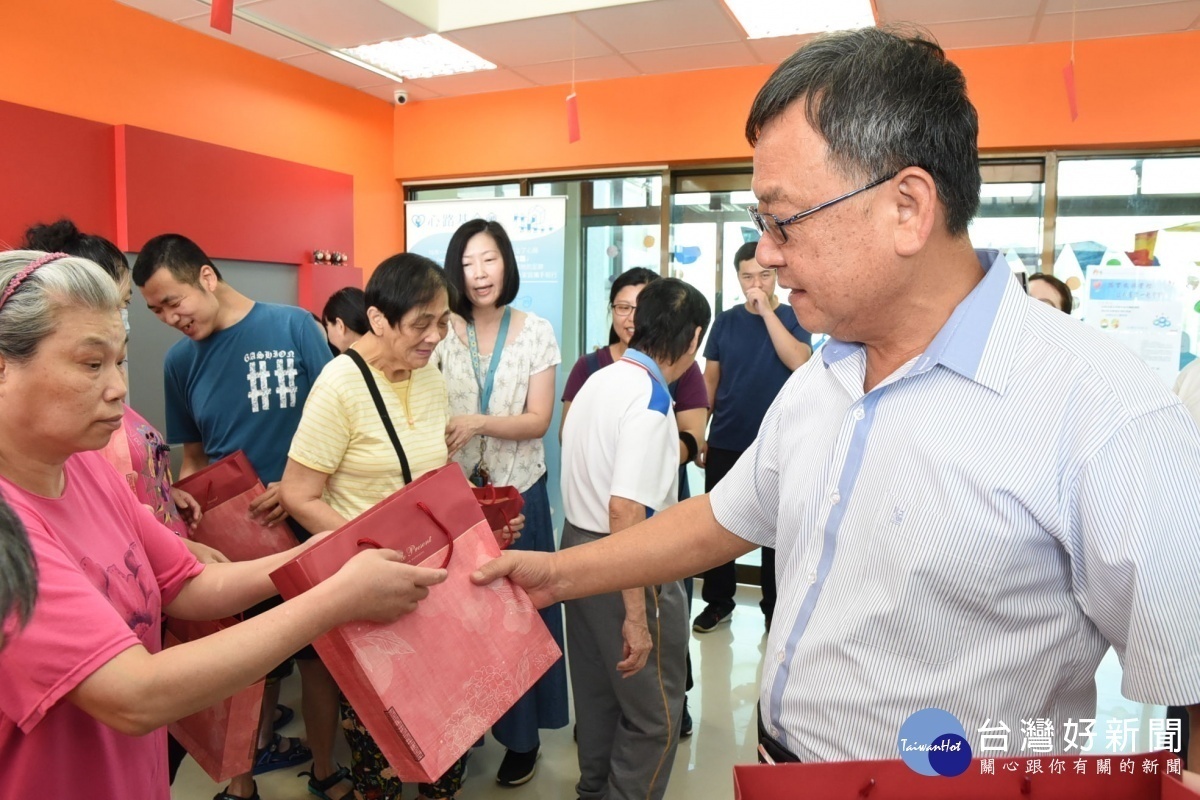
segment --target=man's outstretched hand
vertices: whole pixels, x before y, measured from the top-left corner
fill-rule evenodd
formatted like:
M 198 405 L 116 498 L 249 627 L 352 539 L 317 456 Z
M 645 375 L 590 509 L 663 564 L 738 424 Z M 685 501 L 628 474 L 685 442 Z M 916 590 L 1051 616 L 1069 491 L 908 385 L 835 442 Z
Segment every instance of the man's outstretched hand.
M 471 575 L 472 582 L 478 585 L 485 585 L 506 576 L 526 591 L 535 607 L 544 608 L 562 599 L 554 554 L 528 551 L 506 551 L 500 557 L 485 564 Z

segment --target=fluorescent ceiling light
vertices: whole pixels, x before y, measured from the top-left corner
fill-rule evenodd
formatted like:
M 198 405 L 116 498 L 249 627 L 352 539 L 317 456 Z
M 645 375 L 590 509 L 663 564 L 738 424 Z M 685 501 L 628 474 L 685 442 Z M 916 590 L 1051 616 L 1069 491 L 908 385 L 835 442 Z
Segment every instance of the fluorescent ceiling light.
M 817 33 L 828 31 L 860 28 L 875 26 L 875 20 L 870 0 L 787 0 L 783 2 L 769 2 L 765 0 L 723 0 L 741 25 L 750 39 L 755 39 Z
M 562 15 L 589 10 L 647 2 L 650 0 L 493 0 L 487 3 L 480 0 L 381 0 L 387 5 L 421 23 L 432 31 L 443 32 L 557 15 Z
M 417 79 L 494 69 L 496 65 L 445 39 L 435 33 L 423 36 L 383 42 L 346 49 L 341 51 L 403 78 Z

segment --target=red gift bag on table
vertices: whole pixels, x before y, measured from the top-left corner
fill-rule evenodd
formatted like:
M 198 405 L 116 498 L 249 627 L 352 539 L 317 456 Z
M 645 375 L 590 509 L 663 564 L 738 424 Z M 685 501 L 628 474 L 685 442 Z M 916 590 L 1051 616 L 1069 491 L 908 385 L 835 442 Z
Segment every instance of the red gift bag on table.
M 525 502 L 518 489 L 514 486 L 505 486 L 499 487 L 489 484 L 482 487 L 472 487 L 472 491 L 483 512 L 488 524 L 494 532 L 500 530 L 520 514 Z
M 232 561 L 246 561 L 285 551 L 299 544 L 289 528 L 284 522 L 269 528 L 249 516 L 249 504 L 266 491 L 244 453 L 240 450 L 176 482 L 174 486 L 191 494 L 201 506 L 202 519 L 189 538 L 218 550 Z
M 1076 800 L 1196 800 L 1200 793 L 1179 780 L 1179 759 L 1167 751 L 1129 755 L 1047 755 L 973 760 L 965 772 L 955 777 L 925 776 L 917 773 L 901 760 L 734 766 L 735 800 L 942 800 Z M 1102 773 L 1100 762 L 1108 760 L 1109 773 Z M 1132 761 L 1132 772 L 1123 771 L 1121 764 Z
M 235 694 L 205 709 L 170 724 L 168 730 L 215 782 L 223 782 L 234 776 L 250 772 L 255 760 L 265 681 L 261 680 Z M 213 621 L 185 621 L 168 617 L 164 645 L 168 647 L 202 638 L 237 623 L 236 619 Z
M 284 598 L 290 599 L 325 579 L 366 546 L 396 549 L 410 564 L 448 569 L 448 580 L 433 587 L 416 611 L 387 626 L 363 621 L 342 626 L 313 642 L 317 651 L 399 778 L 405 781 L 434 782 L 562 656 L 559 649 L 524 591 L 504 578 L 484 587 L 471 584 L 469 574 L 500 554 L 494 536 L 459 467 L 454 463 L 424 474 L 270 575 Z

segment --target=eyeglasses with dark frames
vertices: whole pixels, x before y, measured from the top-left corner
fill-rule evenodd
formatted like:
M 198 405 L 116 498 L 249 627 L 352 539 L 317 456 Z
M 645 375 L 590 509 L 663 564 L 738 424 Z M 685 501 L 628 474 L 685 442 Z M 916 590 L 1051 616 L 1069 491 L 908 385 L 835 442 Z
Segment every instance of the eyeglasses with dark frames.
M 786 227 L 802 220 L 820 211 L 882 184 L 896 177 L 900 173 L 896 172 L 890 175 L 879 178 L 861 187 L 782 220 L 771 214 L 760 214 L 757 205 L 748 207 L 748 213 L 759 232 L 770 237 L 777 245 L 784 245 L 787 241 Z

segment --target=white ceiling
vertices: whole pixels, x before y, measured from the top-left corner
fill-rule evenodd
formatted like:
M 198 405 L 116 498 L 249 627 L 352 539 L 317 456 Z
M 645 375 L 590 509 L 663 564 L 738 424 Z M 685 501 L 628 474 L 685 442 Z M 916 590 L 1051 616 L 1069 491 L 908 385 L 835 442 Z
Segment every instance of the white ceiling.
M 653 0 L 451 30 L 442 35 L 499 66 L 496 70 L 397 83 L 240 18 L 234 19 L 232 36 L 214 30 L 208 25 L 209 5 L 202 0 L 118 0 L 128 5 L 389 101 L 398 87 L 408 91 L 410 101 L 565 83 L 584 81 L 732 66 L 778 63 L 805 41 L 806 37 L 748 40 L 721 0 Z M 1105 38 L 1200 29 L 1200 0 L 875 0 L 880 22 L 914 22 L 926 27 L 947 50 L 1071 40 Z M 332 49 L 435 32 L 383 0 L 235 0 L 236 9 Z

